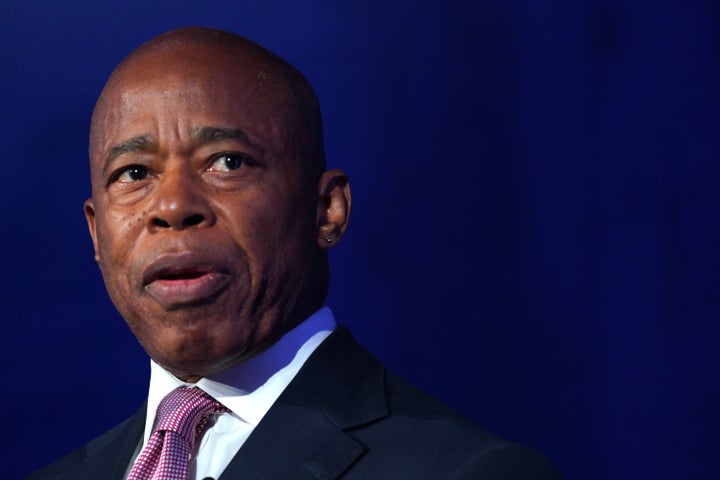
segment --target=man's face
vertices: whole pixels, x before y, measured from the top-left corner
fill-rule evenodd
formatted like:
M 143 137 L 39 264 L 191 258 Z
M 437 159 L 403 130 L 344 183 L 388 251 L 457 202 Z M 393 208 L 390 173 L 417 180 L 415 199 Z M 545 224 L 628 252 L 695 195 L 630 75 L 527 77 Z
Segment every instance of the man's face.
M 143 57 L 126 69 L 109 93 L 91 144 L 93 197 L 85 207 L 99 265 L 112 300 L 150 356 L 177 375 L 186 378 L 213 374 L 268 346 L 288 327 L 283 324 L 291 316 L 318 262 L 316 190 L 303 173 L 295 133 L 283 104 L 288 95 L 254 63 L 243 64 L 229 55 L 206 48 L 188 47 L 181 58 L 173 53 Z

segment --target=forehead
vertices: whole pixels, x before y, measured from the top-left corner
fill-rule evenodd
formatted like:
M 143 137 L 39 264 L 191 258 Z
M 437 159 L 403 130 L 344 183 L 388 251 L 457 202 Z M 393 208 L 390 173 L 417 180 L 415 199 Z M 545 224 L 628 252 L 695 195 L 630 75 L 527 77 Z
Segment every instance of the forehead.
M 121 64 L 113 75 L 109 83 L 118 85 L 139 83 L 150 81 L 160 75 L 166 75 L 179 81 L 191 83 L 212 77 L 215 81 L 230 84 L 240 84 L 245 88 L 259 88 L 265 90 L 273 90 L 277 93 L 286 90 L 289 84 L 289 71 L 275 58 L 268 52 L 219 44 L 186 42 L 179 44 L 159 45 L 133 54 Z
M 155 133 L 146 129 L 159 130 L 172 128 L 181 132 L 205 126 L 237 127 L 273 149 L 280 148 L 292 126 L 292 112 L 296 109 L 288 83 L 279 70 L 253 55 L 243 55 L 240 51 L 204 46 L 192 46 L 181 49 L 160 49 L 139 55 L 122 65 L 113 75 L 102 95 L 95 112 L 91 137 L 91 150 L 100 155 L 121 137 Z

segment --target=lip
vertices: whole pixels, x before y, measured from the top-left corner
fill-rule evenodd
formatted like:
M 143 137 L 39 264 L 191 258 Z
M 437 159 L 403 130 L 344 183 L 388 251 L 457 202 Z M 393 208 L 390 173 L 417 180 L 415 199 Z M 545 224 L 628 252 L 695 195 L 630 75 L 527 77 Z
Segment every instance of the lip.
M 213 259 L 197 253 L 180 253 L 162 254 L 146 268 L 143 274 L 143 288 L 160 306 L 167 310 L 208 302 L 222 292 L 229 284 L 231 276 L 222 264 Z

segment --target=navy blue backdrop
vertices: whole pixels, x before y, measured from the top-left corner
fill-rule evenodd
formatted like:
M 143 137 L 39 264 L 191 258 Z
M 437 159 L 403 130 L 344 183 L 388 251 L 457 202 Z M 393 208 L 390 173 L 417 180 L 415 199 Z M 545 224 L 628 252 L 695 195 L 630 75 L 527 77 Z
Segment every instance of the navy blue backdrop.
M 344 242 L 332 253 L 333 281 L 328 301 L 338 319 L 394 370 L 500 435 L 535 446 L 551 458 L 569 479 L 712 478 L 720 445 L 718 345 L 720 341 L 720 142 L 720 4 L 715 1 L 532 0 L 432 1 L 109 1 L 72 2 L 5 0 L 0 8 L 0 113 L 3 169 L 0 208 L 3 275 L 0 279 L 0 360 L 3 370 L 2 478 L 17 478 L 70 450 L 132 413 L 144 399 L 149 361 L 107 299 L 93 256 L 81 205 L 90 192 L 86 148 L 89 119 L 96 96 L 115 64 L 141 42 L 173 27 L 198 24 L 228 29 L 252 38 L 297 65 L 315 86 L 323 106 L 329 164 L 349 171 L 355 207 Z M 31 443 L 45 436 L 58 440 L 34 451 Z

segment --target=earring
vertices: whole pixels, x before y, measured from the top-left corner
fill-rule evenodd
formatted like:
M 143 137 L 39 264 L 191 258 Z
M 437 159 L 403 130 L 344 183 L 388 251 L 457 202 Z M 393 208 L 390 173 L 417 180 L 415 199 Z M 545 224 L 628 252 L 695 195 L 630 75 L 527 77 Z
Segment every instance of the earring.
M 325 241 L 329 244 L 331 244 L 333 242 L 333 238 L 330 236 L 325 236 Z

